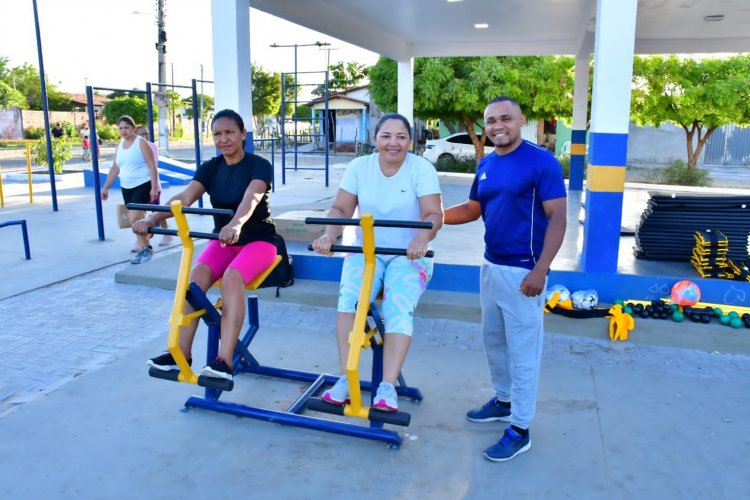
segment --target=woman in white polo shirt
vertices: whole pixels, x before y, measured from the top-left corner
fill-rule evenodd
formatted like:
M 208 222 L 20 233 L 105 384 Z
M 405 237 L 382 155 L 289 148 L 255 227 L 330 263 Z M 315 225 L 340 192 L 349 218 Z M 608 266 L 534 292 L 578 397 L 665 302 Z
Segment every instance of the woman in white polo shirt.
M 398 407 L 395 386 L 410 345 L 413 328 L 413 312 L 432 275 L 433 266 L 432 259 L 425 256 L 430 242 L 442 226 L 443 218 L 441 192 L 436 171 L 432 165 L 424 159 L 409 153 L 411 138 L 411 126 L 406 118 L 396 112 L 382 115 L 375 128 L 376 153 L 357 158 L 348 165 L 328 217 L 335 218 L 351 218 L 358 207 L 360 213 L 372 213 L 375 220 L 407 220 L 432 222 L 433 229 L 375 228 L 376 246 L 384 247 L 407 248 L 407 256 L 376 255 L 376 267 L 372 295 L 377 295 L 381 287 L 384 292 L 382 310 L 385 324 L 383 381 L 378 388 L 372 408 L 383 411 L 397 411 Z M 363 254 L 354 254 L 345 258 L 341 277 L 336 330 L 341 373 L 345 374 L 346 364 L 349 350 L 348 335 L 353 327 L 356 307 L 364 268 Z M 347 375 L 342 375 L 334 386 L 325 392 L 322 399 L 333 404 L 345 404 L 349 398 Z M 342 226 L 326 226 L 326 233 L 312 243 L 314 250 L 325 255 L 331 255 L 331 247 L 341 232 Z M 358 231 L 356 244 L 362 245 L 361 235 Z

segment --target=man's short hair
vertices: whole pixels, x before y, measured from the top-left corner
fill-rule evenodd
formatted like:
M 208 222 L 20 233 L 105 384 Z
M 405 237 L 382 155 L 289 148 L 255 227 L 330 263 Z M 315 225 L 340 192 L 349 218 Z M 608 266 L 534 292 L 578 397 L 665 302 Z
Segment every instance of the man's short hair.
M 509 102 L 513 105 L 521 109 L 519 102 L 512 98 L 508 96 L 498 96 L 491 100 L 488 104 L 488 106 L 491 104 L 495 103 L 504 102 Z

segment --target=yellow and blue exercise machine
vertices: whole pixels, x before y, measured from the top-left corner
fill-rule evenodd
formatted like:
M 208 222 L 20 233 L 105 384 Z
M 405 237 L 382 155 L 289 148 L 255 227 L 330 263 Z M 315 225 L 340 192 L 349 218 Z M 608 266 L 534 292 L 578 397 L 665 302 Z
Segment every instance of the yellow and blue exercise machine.
M 250 352 L 250 344 L 259 330 L 258 297 L 252 294 L 248 298 L 248 328 L 238 341 L 233 360 L 234 372 L 306 383 L 310 384 L 286 410 L 265 409 L 221 400 L 222 392 L 233 390 L 234 382 L 229 380 L 200 376 L 193 372 L 178 344 L 181 326 L 187 326 L 195 317 L 200 319 L 208 326 L 207 364 L 218 354 L 221 317 L 221 300 L 213 305 L 204 292 L 194 283 L 188 283 L 194 248 L 193 238 L 217 239 L 217 234 L 190 231 L 186 214 L 212 215 L 233 215 L 230 210 L 183 207 L 181 201 L 173 201 L 170 206 L 137 204 L 128 204 L 129 209 L 173 213 L 178 229 L 150 228 L 150 233 L 176 235 L 180 237 L 183 247 L 169 327 L 168 348 L 180 370 L 163 371 L 152 368 L 148 371 L 150 376 L 178 382 L 190 383 L 205 387 L 205 396 L 191 396 L 185 403 L 186 409 L 199 408 L 277 423 L 385 442 L 395 449 L 402 444 L 402 437 L 395 431 L 383 428 L 383 424 L 409 426 L 410 414 L 403 412 L 386 412 L 374 410 L 362 403 L 362 391 L 369 391 L 372 395 L 382 379 L 384 325 L 377 308 L 370 300 L 375 268 L 375 254 L 406 255 L 405 250 L 375 247 L 373 226 L 420 228 L 431 228 L 431 222 L 374 221 L 371 214 L 364 214 L 361 219 L 307 218 L 307 224 L 361 225 L 364 243 L 362 247 L 334 245 L 332 251 L 364 253 L 365 269 L 353 329 L 349 336 L 350 350 L 347 362 L 347 372 L 350 389 L 350 403 L 344 406 L 330 405 L 315 396 L 325 387 L 333 384 L 339 379 L 331 375 L 292 370 L 262 365 Z M 373 352 L 371 381 L 359 381 L 359 363 L 361 350 L 371 347 Z M 341 415 L 366 420 L 370 426 L 331 420 L 303 414 L 305 410 Z M 396 388 L 397 394 L 417 402 L 423 399 L 420 389 L 408 386 L 400 374 Z M 274 264 L 246 286 L 247 290 L 255 290 L 282 259 L 278 255 Z M 186 315 L 184 310 L 186 300 L 195 311 Z

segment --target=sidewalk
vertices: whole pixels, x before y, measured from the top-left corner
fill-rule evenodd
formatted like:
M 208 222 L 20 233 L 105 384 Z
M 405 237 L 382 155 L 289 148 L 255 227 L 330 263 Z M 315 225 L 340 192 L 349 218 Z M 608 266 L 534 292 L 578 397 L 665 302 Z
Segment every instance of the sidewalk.
M 492 396 L 480 340 L 477 309 L 473 294 L 426 294 L 416 321 L 414 343 L 404 370 L 407 381 L 426 394 L 421 405 L 399 402 L 412 416 L 412 426 L 399 430 L 405 441 L 398 452 L 376 443 L 202 411 L 178 412 L 187 396 L 199 392 L 197 387 L 148 378 L 145 360 L 164 349 L 172 291 L 155 287 L 115 282 L 114 275 L 137 268 L 128 263 L 133 234 L 115 228 L 115 196 L 104 207 L 106 241 L 98 242 L 92 194 L 70 173 L 58 185 L 60 212 L 51 212 L 48 188 L 35 186 L 35 205 L 27 205 L 24 184 L 5 183 L 6 205 L 0 217 L 29 219 L 32 259 L 25 262 L 18 228 L 4 228 L 0 234 L 0 400 L 0 494 L 4 498 L 200 498 L 241 495 L 253 498 L 443 498 L 496 499 L 499 495 L 526 498 L 742 498 L 750 496 L 748 443 L 750 439 L 750 362 L 748 332 L 717 326 L 638 320 L 631 342 L 610 343 L 604 321 L 548 317 L 537 416 L 532 427 L 533 450 L 505 464 L 488 463 L 480 452 L 499 438 L 503 425 L 466 422 L 464 412 Z M 335 284 L 300 281 L 276 299 L 261 291 L 261 331 L 252 349 L 261 361 L 273 366 L 321 372 L 337 371 L 333 333 Z M 272 196 L 273 213 L 330 206 L 342 168 L 334 165 L 329 189 L 310 171 L 300 171 Z M 284 409 L 302 386 L 240 376 L 227 400 Z M 481 225 L 474 224 L 435 244 L 436 255 L 453 262 L 476 262 L 482 254 L 463 242 L 481 239 Z M 179 247 L 172 246 L 140 269 L 169 275 Z M 446 181 L 446 205 L 465 200 L 468 182 L 459 178 Z M 196 364 L 201 364 L 205 334 L 200 332 L 195 350 Z M 209 219 L 195 219 L 196 230 L 210 230 Z

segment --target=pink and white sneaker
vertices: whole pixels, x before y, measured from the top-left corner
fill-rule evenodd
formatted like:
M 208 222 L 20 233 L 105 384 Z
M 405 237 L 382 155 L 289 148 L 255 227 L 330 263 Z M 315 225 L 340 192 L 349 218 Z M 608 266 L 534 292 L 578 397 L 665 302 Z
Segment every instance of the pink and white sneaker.
M 372 408 L 376 410 L 394 412 L 398 411 L 397 395 L 395 386 L 389 382 L 383 381 L 378 387 Z
M 321 399 L 328 403 L 336 405 L 343 405 L 349 403 L 349 389 L 347 375 L 342 375 L 336 383 L 329 389 L 325 391 Z

